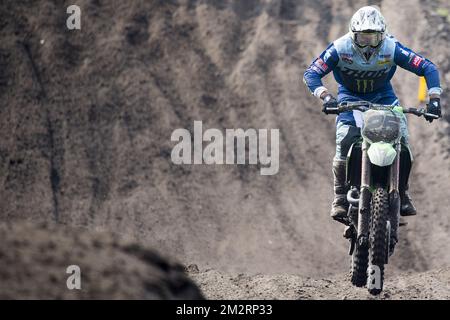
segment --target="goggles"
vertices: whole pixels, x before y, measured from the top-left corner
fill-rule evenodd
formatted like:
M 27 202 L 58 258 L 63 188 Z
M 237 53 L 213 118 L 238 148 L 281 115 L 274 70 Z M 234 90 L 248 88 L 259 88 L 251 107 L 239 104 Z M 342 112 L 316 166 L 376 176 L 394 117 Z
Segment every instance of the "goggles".
M 354 35 L 354 41 L 356 45 L 363 48 L 368 46 L 376 48 L 381 42 L 383 40 L 383 36 L 381 32 L 355 32 Z

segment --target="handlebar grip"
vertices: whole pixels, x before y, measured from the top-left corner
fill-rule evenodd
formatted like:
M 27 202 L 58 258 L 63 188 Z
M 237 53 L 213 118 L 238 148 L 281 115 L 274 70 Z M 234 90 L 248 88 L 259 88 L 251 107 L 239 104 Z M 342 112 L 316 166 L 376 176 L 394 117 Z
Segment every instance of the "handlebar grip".
M 424 116 L 427 117 L 435 119 L 439 119 L 440 117 L 441 116 L 429 113 L 424 113 Z
M 329 114 L 334 114 L 338 115 L 340 112 L 340 111 L 339 107 L 327 107 L 326 109 L 326 113 Z

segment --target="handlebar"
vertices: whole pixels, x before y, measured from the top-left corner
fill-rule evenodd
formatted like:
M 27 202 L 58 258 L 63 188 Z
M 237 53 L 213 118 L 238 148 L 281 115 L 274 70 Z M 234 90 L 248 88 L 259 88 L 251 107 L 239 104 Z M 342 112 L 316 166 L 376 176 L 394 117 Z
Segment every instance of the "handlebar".
M 426 112 L 425 108 L 410 108 L 398 106 L 377 104 L 372 103 L 364 101 L 358 101 L 354 102 L 344 102 L 340 103 L 337 107 L 333 108 L 328 107 L 326 110 L 328 114 L 339 114 L 343 112 L 353 111 L 354 110 L 358 110 L 362 112 L 369 110 L 392 110 L 395 108 L 401 108 L 403 113 L 415 115 L 419 117 L 424 116 L 435 119 L 439 119 L 440 116 Z

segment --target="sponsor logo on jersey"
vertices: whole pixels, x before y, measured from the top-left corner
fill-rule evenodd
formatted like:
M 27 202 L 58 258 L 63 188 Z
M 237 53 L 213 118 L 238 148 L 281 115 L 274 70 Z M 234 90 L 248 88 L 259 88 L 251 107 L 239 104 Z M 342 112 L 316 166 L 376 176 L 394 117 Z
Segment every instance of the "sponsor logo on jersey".
M 341 56 L 340 57 L 342 61 L 347 63 L 349 64 L 353 64 L 353 54 L 343 53 L 339 55 Z
M 328 65 L 320 58 L 319 58 L 315 61 L 314 65 L 324 72 L 326 72 L 328 69 Z
M 401 48 L 402 49 L 400 49 L 403 54 L 408 57 L 409 57 L 410 54 L 411 53 L 406 50 Z
M 417 55 L 416 54 L 412 60 L 411 64 L 415 67 L 418 68 L 420 65 L 422 61 L 423 61 L 425 60 L 421 57 Z
M 341 69 L 341 70 L 344 75 L 354 77 L 352 78 L 367 79 L 375 79 L 381 77 L 385 75 L 389 72 L 391 68 L 385 68 L 381 70 L 373 71 L 361 70 L 357 70 L 351 69 L 347 67 L 345 67 Z
M 365 79 L 355 79 L 356 81 L 357 87 L 357 91 L 360 92 L 365 93 L 374 91 L 374 80 L 372 79 L 367 80 Z
M 391 60 L 392 55 L 390 54 L 380 54 L 379 57 L 378 65 L 383 65 L 391 63 L 392 59 Z
M 379 66 L 380 65 L 383 65 L 391 63 L 391 59 L 382 59 L 377 62 Z
M 312 65 L 311 68 L 313 70 L 319 74 L 323 74 L 323 71 L 316 66 L 314 65 Z
M 329 50 L 325 50 L 327 51 L 325 52 L 323 60 L 325 61 L 329 61 L 327 60 L 331 57 L 331 53 L 332 54 L 330 49 L 327 49 Z

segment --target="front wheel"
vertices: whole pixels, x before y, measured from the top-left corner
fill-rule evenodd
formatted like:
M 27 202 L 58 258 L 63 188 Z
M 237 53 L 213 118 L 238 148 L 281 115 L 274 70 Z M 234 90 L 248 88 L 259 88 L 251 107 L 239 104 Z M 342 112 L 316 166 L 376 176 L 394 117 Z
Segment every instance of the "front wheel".
M 351 283 L 358 287 L 363 287 L 366 285 L 367 281 L 368 257 L 368 250 L 367 245 L 363 245 L 359 243 L 357 243 L 352 255 L 351 272 Z
M 368 280 L 367 284 L 369 292 L 374 295 L 378 294 L 383 290 L 384 274 L 384 265 L 387 261 L 386 256 L 387 258 L 389 247 L 389 232 L 388 228 L 390 228 L 389 217 L 389 197 L 387 191 L 382 188 L 377 188 L 372 196 L 370 230 L 370 239 L 369 262 Z

